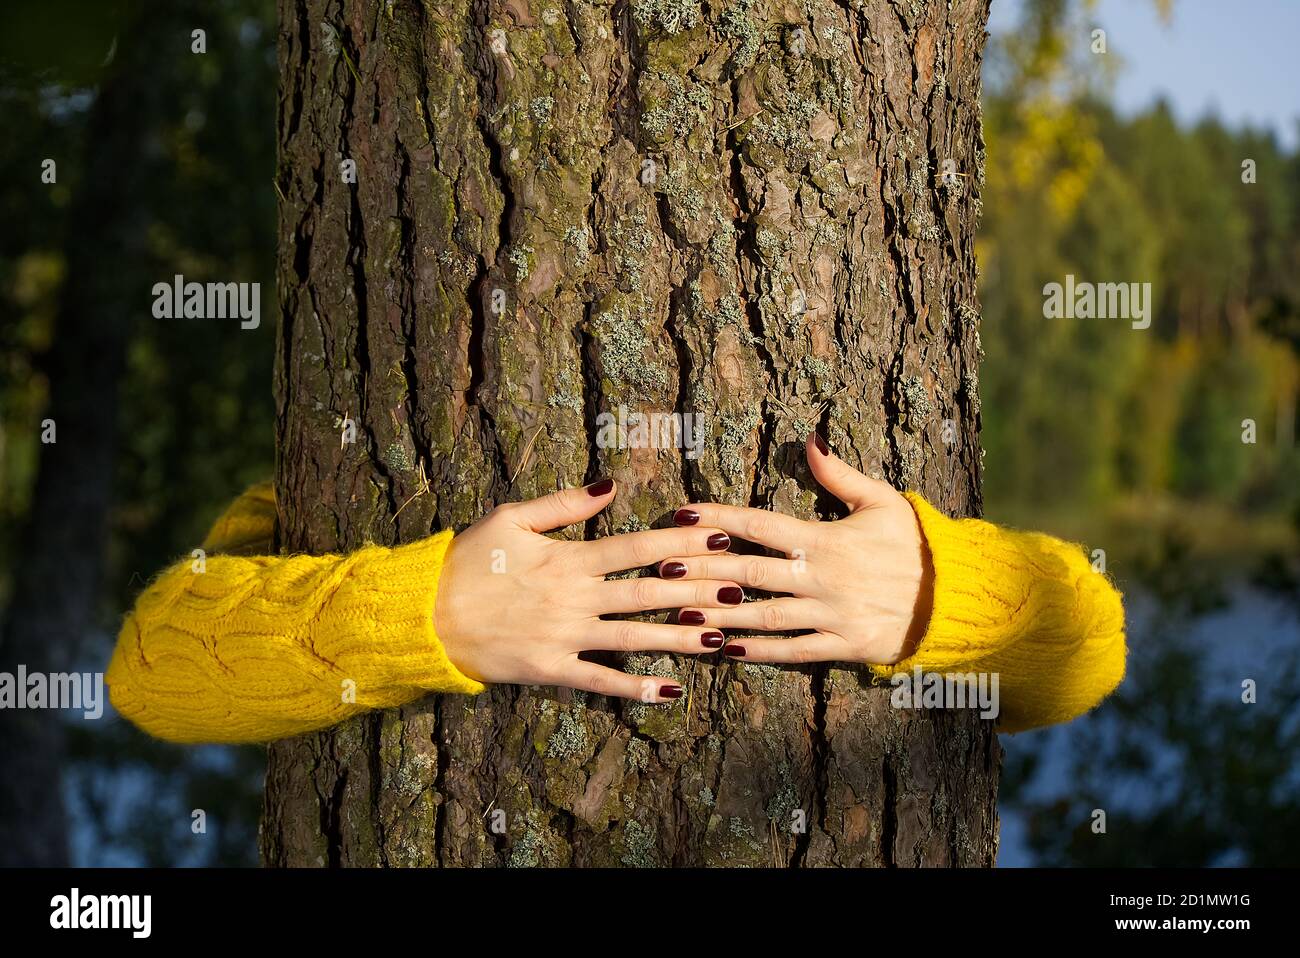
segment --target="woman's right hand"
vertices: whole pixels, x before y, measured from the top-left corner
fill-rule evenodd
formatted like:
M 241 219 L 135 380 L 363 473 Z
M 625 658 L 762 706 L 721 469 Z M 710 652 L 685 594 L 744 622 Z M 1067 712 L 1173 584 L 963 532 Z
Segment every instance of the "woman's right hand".
M 561 686 L 656 704 L 681 697 L 682 686 L 664 678 L 631 675 L 579 658 L 580 653 L 593 651 L 698 653 L 716 651 L 724 642 L 721 632 L 683 625 L 603 620 L 601 616 L 681 607 L 720 608 L 740 604 L 744 594 L 734 582 L 706 580 L 674 581 L 667 566 L 659 577 L 606 580 L 607 573 L 654 565 L 668 558 L 725 552 L 731 544 L 727 534 L 714 528 L 677 528 L 636 532 L 585 541 L 555 540 L 540 533 L 592 518 L 612 501 L 615 491 L 613 480 L 602 480 L 585 487 L 563 490 L 534 500 L 501 505 L 452 540 L 444 561 L 435 608 L 435 628 L 451 661 L 463 674 L 486 683 Z

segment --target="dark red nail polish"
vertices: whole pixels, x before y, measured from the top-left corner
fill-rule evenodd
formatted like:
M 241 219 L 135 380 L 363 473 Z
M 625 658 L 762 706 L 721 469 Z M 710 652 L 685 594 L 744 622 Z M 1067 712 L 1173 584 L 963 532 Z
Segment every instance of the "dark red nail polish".
M 715 551 L 722 551 L 729 548 L 731 541 L 728 535 L 724 533 L 716 533 L 707 538 L 707 545 L 710 550 Z
M 735 644 L 727 644 L 722 650 L 723 654 L 733 657 L 742 657 L 747 653 L 743 646 Z
M 683 693 L 683 689 L 677 685 L 664 685 L 660 687 L 659 693 L 661 698 L 676 699 L 680 698 Z
M 696 511 L 684 508 L 676 511 L 673 518 L 674 523 L 679 526 L 692 526 L 697 524 L 700 520 L 700 515 Z
M 813 433 L 813 442 L 818 451 L 823 455 L 829 455 L 829 449 L 827 443 L 819 434 Z
M 701 640 L 704 647 L 712 649 L 717 649 L 723 646 L 725 639 L 721 632 L 712 631 L 702 634 Z
M 731 586 L 720 588 L 717 595 L 718 601 L 726 605 L 738 605 L 743 601 L 744 595 L 743 590 L 738 587 Z
M 603 497 L 613 490 L 614 482 L 611 478 L 603 478 L 587 486 L 587 490 L 590 496 L 595 497 Z
M 683 563 L 677 562 L 668 562 L 663 565 L 660 570 L 660 574 L 662 578 L 671 579 L 683 578 L 687 572 L 687 568 Z
M 679 624 L 688 625 L 701 625 L 705 624 L 706 619 L 703 612 L 692 610 L 680 612 L 678 618 Z

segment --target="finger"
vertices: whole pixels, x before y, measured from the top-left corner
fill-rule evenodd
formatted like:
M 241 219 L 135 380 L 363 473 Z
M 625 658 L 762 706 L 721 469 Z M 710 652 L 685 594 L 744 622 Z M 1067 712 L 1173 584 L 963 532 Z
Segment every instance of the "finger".
M 610 503 L 615 493 L 615 485 L 612 479 L 602 479 L 583 487 L 560 490 L 545 496 L 511 505 L 507 514 L 516 524 L 522 528 L 539 533 L 561 528 L 590 518 Z
M 852 652 L 847 641 L 841 636 L 823 633 L 813 633 L 787 638 L 759 637 L 746 636 L 724 646 L 723 653 L 729 657 L 749 662 L 799 664 L 836 661 L 851 661 Z
M 592 574 L 598 575 L 655 564 L 672 555 L 696 555 L 724 551 L 730 547 L 730 539 L 726 533 L 714 528 L 674 528 L 644 531 L 610 536 L 578 545 Z
M 678 623 L 692 625 L 708 625 L 709 627 L 766 631 L 797 631 L 823 628 L 830 620 L 830 611 L 818 601 L 805 598 L 783 598 L 745 603 L 732 607 L 701 608 L 697 606 L 682 609 L 678 615 Z
M 806 453 L 809 466 L 818 482 L 828 491 L 854 510 L 872 507 L 887 501 L 887 497 L 896 494 L 891 485 L 867 476 L 830 452 L 824 440 L 815 433 L 811 433 L 806 442 Z
M 674 514 L 674 522 L 680 526 L 715 526 L 736 537 L 777 549 L 788 554 L 800 548 L 804 548 L 811 537 L 809 528 L 812 524 L 778 512 L 712 503 L 698 503 L 679 510 Z
M 716 607 L 740 604 L 743 600 L 743 590 L 733 582 L 709 580 L 690 582 L 667 581 L 652 577 L 642 577 L 634 579 L 616 580 L 598 583 L 595 614 L 625 613 L 684 607 Z
M 808 594 L 799 590 L 811 587 L 811 578 L 805 573 L 806 566 L 789 560 L 762 556 L 741 556 L 728 553 L 720 555 L 679 556 L 658 565 L 661 578 L 681 580 L 712 579 L 733 581 L 743 586 L 767 591 Z
M 661 677 L 632 675 L 575 657 L 554 680 L 556 684 L 605 696 L 633 699 L 648 703 L 670 702 L 682 697 L 682 686 L 674 680 Z
M 720 631 L 677 625 L 628 621 L 600 621 L 580 640 L 583 651 L 612 651 L 628 653 L 655 651 L 695 654 L 717 651 L 724 645 L 725 639 Z

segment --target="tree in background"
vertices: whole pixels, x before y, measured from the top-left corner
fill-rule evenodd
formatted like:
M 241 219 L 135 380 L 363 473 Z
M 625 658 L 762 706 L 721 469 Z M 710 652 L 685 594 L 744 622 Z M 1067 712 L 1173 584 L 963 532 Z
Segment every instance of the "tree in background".
M 1300 208 L 1296 156 L 1286 154 L 1271 136 L 1228 130 L 1212 118 L 1184 130 L 1163 103 L 1132 118 L 1117 117 L 1105 102 L 1108 58 L 1091 53 L 1089 8 L 1055 0 L 1032 0 L 1024 5 L 1022 27 L 994 45 L 986 98 L 990 173 L 980 240 L 981 292 L 987 315 L 998 317 L 983 337 L 990 361 L 983 383 L 990 514 L 1050 527 L 1068 513 L 1151 512 L 1151 501 L 1178 497 L 1226 510 L 1282 516 L 1297 504 L 1294 420 L 1300 371 L 1295 352 L 1269 333 L 1278 304 L 1295 304 L 1300 250 L 1294 242 Z M 1151 282 L 1156 306 L 1151 329 L 1135 330 L 1126 321 L 1043 318 L 1043 286 L 1069 274 L 1084 282 Z M 1242 444 L 1243 419 L 1255 423 L 1257 443 Z M 1255 163 L 1253 181 L 1242 175 L 1247 158 Z
M 1021 27 L 993 45 L 985 97 L 990 179 L 979 245 L 988 357 L 983 378 L 988 510 L 994 516 L 1074 536 L 1106 550 L 1106 561 L 1127 595 L 1130 656 L 1126 682 L 1104 708 L 1067 726 L 1009 740 L 1001 810 L 1021 827 L 1031 860 L 1052 865 L 1164 865 L 1275 864 L 1294 860 L 1297 825 L 1294 701 L 1300 694 L 1300 668 L 1289 654 L 1300 620 L 1296 410 L 1300 163 L 1270 135 L 1228 128 L 1212 118 L 1181 126 L 1164 103 L 1128 118 L 1107 106 L 1105 58 L 1091 53 L 1088 6 L 1026 2 Z M 1150 330 L 1108 320 L 1045 319 L 1042 287 L 1069 274 L 1093 282 L 1151 281 L 1157 308 Z M 1107 834 L 1093 831 L 1095 809 L 1107 811 Z M 1244 419 L 1254 422 L 1256 443 L 1243 442 Z M 1254 161 L 1254 182 L 1242 179 L 1246 159 Z M 1259 689 L 1245 702 L 1246 681 Z
M 232 331 L 202 322 L 161 323 L 151 317 L 152 285 L 180 273 L 197 280 L 250 279 L 271 286 L 275 157 L 271 140 L 249 117 L 273 115 L 272 18 L 263 2 L 240 0 L 221 4 L 104 3 L 88 15 L 79 4 L 24 3 L 9 10 L 13 28 L 3 52 L 5 101 L 7 122 L 22 123 L 0 153 L 11 206 L 0 262 L 3 308 L 19 318 L 2 326 L 3 402 L 0 426 L 1 506 L 25 531 L 0 540 L 0 595 L 8 595 L 2 669 L 102 670 L 121 615 L 147 578 L 193 543 L 234 489 L 271 473 L 273 411 L 269 375 L 273 330 Z M 79 863 L 247 863 L 253 860 L 256 802 L 264 760 L 260 749 L 176 751 L 116 722 L 60 722 L 57 713 L 6 712 L 0 780 L 16 784 L 0 817 L 4 861 L 22 865 L 65 860 L 70 839 Z M 57 422 L 57 444 L 41 444 L 39 422 L 48 416 Z M 208 811 L 208 833 L 192 834 L 191 811 Z M 57 160 L 57 183 L 41 182 L 41 159 Z M 204 30 L 207 53 L 194 53 L 194 29 Z
M 22 561 L 16 565 L 0 651 L 0 670 L 14 674 L 20 665 L 32 672 L 68 671 L 80 653 L 79 642 L 95 621 L 106 552 L 116 441 L 118 383 L 139 295 L 132 270 L 98 270 L 93 264 L 107 250 L 113 250 L 140 269 L 148 270 L 145 245 L 147 198 L 159 165 L 140 155 L 136 144 L 146 140 L 152 122 L 167 109 L 168 96 L 150 73 L 153 41 L 177 31 L 177 22 L 161 15 L 133 25 L 136 36 L 117 51 L 117 67 L 103 79 L 88 120 L 82 176 L 69 216 L 76 227 L 68 231 L 64 248 L 68 281 L 63 283 L 49 349 L 43 356 L 49 391 L 39 465 L 25 528 L 16 545 Z M 22 710 L 0 725 L 0 829 L 0 864 L 66 864 L 68 826 L 63 807 L 61 766 L 64 760 L 64 726 L 57 713 Z

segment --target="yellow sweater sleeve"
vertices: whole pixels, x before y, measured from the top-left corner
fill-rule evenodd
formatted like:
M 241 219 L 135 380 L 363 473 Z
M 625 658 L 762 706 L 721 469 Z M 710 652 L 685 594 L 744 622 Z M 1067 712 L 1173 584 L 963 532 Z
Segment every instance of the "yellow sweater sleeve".
M 275 528 L 277 517 L 273 483 L 266 482 L 252 486 L 237 498 L 214 523 L 202 544 L 203 551 L 236 555 L 263 555 L 273 552 Z
M 123 624 L 106 676 L 113 706 L 125 717 L 153 736 L 179 742 L 264 742 L 322 728 L 369 709 L 399 706 L 430 692 L 478 693 L 485 687 L 461 673 L 448 658 L 433 626 L 438 579 L 452 534 L 447 531 L 396 549 L 371 545 L 345 556 L 211 555 L 202 560 L 184 558 L 163 572 L 140 596 Z M 274 526 L 274 500 L 268 489 L 257 487 L 237 500 L 210 532 L 204 548 L 244 549 L 270 540 Z
M 1122 597 L 1104 574 L 1094 571 L 1082 547 L 1041 534 L 1007 530 L 982 520 L 948 518 L 915 493 L 907 493 L 930 549 L 934 573 L 934 599 L 930 623 L 914 655 L 893 665 L 873 668 L 882 677 L 919 669 L 936 673 L 997 673 L 999 690 L 999 731 L 1014 732 L 1070 720 L 1094 707 L 1124 679 L 1126 651 Z

